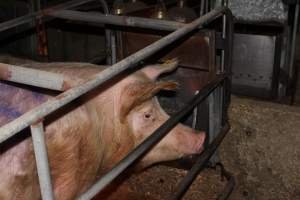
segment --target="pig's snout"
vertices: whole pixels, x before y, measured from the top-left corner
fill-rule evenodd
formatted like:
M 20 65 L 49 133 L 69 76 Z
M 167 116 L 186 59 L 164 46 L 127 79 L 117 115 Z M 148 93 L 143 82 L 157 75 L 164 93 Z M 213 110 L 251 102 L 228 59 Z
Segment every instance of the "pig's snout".
M 184 155 L 198 154 L 202 152 L 204 148 L 205 134 L 205 132 L 196 132 L 191 129 L 187 131 L 185 127 L 183 128 L 186 130 L 180 130 L 180 132 L 178 134 L 178 151 Z

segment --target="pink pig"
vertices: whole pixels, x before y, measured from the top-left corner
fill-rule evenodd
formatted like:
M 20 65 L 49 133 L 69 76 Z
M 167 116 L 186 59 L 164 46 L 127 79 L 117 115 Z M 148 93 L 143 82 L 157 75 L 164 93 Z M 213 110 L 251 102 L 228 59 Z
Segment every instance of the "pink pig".
M 76 100 L 71 104 L 55 112 L 45 119 L 45 131 L 55 199 L 60 200 L 73 199 L 87 189 L 99 178 L 133 149 L 150 135 L 169 118 L 159 104 L 155 94 L 161 90 L 174 90 L 178 84 L 168 81 L 156 81 L 157 77 L 163 73 L 175 70 L 178 61 L 173 61 L 159 65 L 151 65 L 128 76 L 112 81 L 101 87 L 92 91 Z M 40 194 L 31 137 L 19 137 L 23 134 L 15 139 L 11 139 L 0 146 L 0 199 L 41 199 Z M 190 128 L 179 124 L 139 162 L 140 166 L 145 167 L 158 162 L 176 159 L 187 155 L 196 154 L 202 152 L 205 135 L 202 131 L 197 133 Z M 55 97 L 49 94 L 36 93 L 26 88 L 20 88 L 0 82 L 0 122 L 1 126 L 40 104 Z M 64 75 L 70 87 L 74 86 L 85 81 L 101 71 L 104 67 L 83 63 L 33 63 L 28 66 L 36 67 Z

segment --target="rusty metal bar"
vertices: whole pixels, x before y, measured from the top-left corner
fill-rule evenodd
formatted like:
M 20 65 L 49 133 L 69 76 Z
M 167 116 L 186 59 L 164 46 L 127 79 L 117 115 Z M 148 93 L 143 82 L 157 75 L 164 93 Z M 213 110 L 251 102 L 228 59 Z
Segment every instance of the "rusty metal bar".
M 147 153 L 148 151 L 164 137 L 167 135 L 170 130 L 178 124 L 180 120 L 188 114 L 196 106 L 200 103 L 223 82 L 226 76 L 223 75 L 219 76 L 204 87 L 191 101 L 186 104 L 186 106 L 176 113 L 171 117 L 153 133 L 132 151 L 123 159 L 117 164 L 113 167 L 111 171 L 107 173 L 96 183 L 87 191 L 76 199 L 79 200 L 88 200 L 93 197 L 108 185 L 112 181 L 125 170 L 137 160 Z M 205 153 L 200 154 L 206 156 L 200 156 L 199 159 L 201 158 L 201 165 L 203 160 L 207 161 L 207 155 L 211 155 L 216 148 L 215 145 L 212 153 L 210 148 L 204 152 L 209 151 L 209 153 L 203 154 Z
M 6 80 L 18 83 L 34 86 L 48 89 L 60 91 L 64 91 L 67 89 L 67 85 L 63 75 L 58 74 L 30 68 L 0 63 L 0 80 Z
M 72 1 L 66 2 L 43 10 L 34 12 L 30 14 L 19 17 L 2 23 L 0 23 L 0 32 L 6 30 L 10 29 L 23 24 L 29 23 L 38 18 L 44 17 L 46 13 L 50 13 L 55 11 L 64 9 L 68 9 L 82 5 L 86 3 L 92 2 L 96 0 L 74 0 Z
M 41 194 L 43 200 L 53 200 L 54 196 L 51 182 L 50 169 L 48 160 L 47 147 L 46 147 L 43 123 L 41 122 L 38 123 L 33 125 L 31 125 L 31 132 L 33 143 L 34 151 L 36 162 L 38 175 Z
M 5 125 L 0 128 L 0 143 L 11 137 L 20 131 L 29 126 L 33 123 L 65 105 L 75 99 L 109 80 L 122 73 L 131 67 L 136 66 L 139 62 L 155 53 L 175 41 L 194 30 L 200 26 L 213 20 L 217 17 L 222 15 L 222 13 L 226 12 L 228 8 L 221 7 L 214 10 L 186 25 L 174 32 L 173 32 L 159 40 L 133 54 L 108 68 L 98 74 L 92 79 L 88 81 L 81 85 L 74 87 L 59 95 L 55 98 L 44 103 L 40 105 L 11 122 Z

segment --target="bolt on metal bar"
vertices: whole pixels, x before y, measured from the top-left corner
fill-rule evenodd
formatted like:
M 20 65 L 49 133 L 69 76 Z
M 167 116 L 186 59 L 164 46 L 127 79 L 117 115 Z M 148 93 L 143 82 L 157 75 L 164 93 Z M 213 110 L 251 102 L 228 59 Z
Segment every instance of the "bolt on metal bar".
M 136 27 L 154 29 L 170 31 L 172 31 L 182 27 L 187 24 L 173 21 L 146 18 L 138 17 L 124 16 L 105 14 L 106 15 L 99 13 L 90 13 L 77 11 L 67 10 L 59 10 L 61 11 L 56 11 L 49 14 L 49 16 L 50 16 L 63 19 L 74 20 L 84 22 L 98 23 L 102 25 L 103 24 L 110 24 L 122 26 Z
M 42 197 L 43 200 L 53 200 L 54 196 L 51 182 L 50 169 L 48 159 L 47 150 L 45 140 L 45 136 L 42 121 L 37 124 L 31 125 L 31 132 L 33 143 L 34 151 L 36 162 L 39 181 L 40 189 Z
M 59 95 L 55 98 L 44 103 L 40 105 L 11 122 L 5 125 L 0 128 L 0 143 L 11 137 L 20 131 L 29 126 L 33 123 L 65 105 L 75 99 L 109 80 L 122 73 L 126 70 L 133 66 L 136 66 L 139 62 L 155 53 L 175 41 L 194 30 L 201 25 L 207 23 L 226 12 L 226 8 L 221 7 L 214 10 L 188 24 L 174 32 L 173 32 L 159 40 L 144 48 L 124 59 L 99 73 L 92 79 L 82 84 L 72 88 L 63 93 Z
M 67 85 L 65 84 L 66 82 L 63 75 L 36 69 L 32 69 L 25 67 L 23 67 L 1 63 L 0 64 L 0 71 L 3 73 L 0 73 L 0 80 L 6 80 L 18 83 L 34 86 L 53 90 L 61 91 L 65 91 Z
M 171 117 L 153 133 L 143 142 L 139 145 L 117 164 L 113 167 L 111 171 L 106 174 L 96 183 L 87 191 L 79 197 L 78 196 L 77 200 L 88 200 L 95 196 L 99 192 L 103 189 L 132 164 L 140 158 L 152 148 L 156 144 L 164 137 L 167 135 L 170 130 L 178 124 L 180 120 L 188 114 L 196 106 L 200 103 L 217 87 L 224 81 L 225 76 L 221 75 L 213 81 L 208 84 L 183 108 Z
M 208 147 L 197 159 L 195 163 L 191 169 L 188 173 L 180 183 L 175 193 L 170 199 L 172 200 L 176 200 L 181 199 L 183 195 L 184 195 L 188 188 L 192 183 L 202 169 L 204 169 L 205 165 L 217 148 L 221 143 L 223 139 L 226 135 L 229 129 L 229 125 L 228 124 L 223 127 L 218 135 Z
M 19 17 L 2 23 L 0 23 L 0 32 L 6 30 L 10 29 L 23 24 L 29 23 L 36 19 L 36 18 L 40 18 L 44 16 L 45 16 L 46 13 L 50 13 L 55 11 L 58 10 L 65 9 L 69 9 L 74 7 L 79 6 L 83 4 L 91 2 L 96 0 L 74 0 L 72 1 L 66 2 L 43 10 L 34 12 L 30 14 Z

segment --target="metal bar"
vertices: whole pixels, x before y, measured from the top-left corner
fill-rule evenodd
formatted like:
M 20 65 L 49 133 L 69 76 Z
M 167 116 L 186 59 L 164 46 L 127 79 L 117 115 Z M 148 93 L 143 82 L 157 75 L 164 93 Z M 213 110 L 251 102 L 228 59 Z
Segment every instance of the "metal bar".
M 67 89 L 68 85 L 64 79 L 64 76 L 59 74 L 44 71 L 36 69 L 34 69 L 12 65 L 1 63 L 0 64 L 0 79 L 2 80 L 6 80 L 18 83 L 34 86 L 48 89 L 60 91 L 64 91 Z
M 202 169 L 204 169 L 206 164 L 209 159 L 213 154 L 217 148 L 221 143 L 223 139 L 226 135 L 229 129 L 229 125 L 228 124 L 223 127 L 218 135 L 214 140 L 202 154 L 200 155 L 191 169 L 188 173 L 180 183 L 175 193 L 170 199 L 175 200 L 181 199 L 183 195 L 184 195 L 188 188 L 192 183 Z
M 118 75 L 122 73 L 129 68 L 136 65 L 141 61 L 146 58 L 152 55 L 183 36 L 189 33 L 201 25 L 209 22 L 219 16 L 224 12 L 226 12 L 226 8 L 221 7 L 214 10 L 204 16 L 197 19 L 174 32 L 173 32 L 159 40 L 144 48 L 124 59 L 99 73 L 92 79 L 88 81 L 81 85 L 74 87 L 59 95 L 55 98 L 44 103 L 40 105 L 11 122 L 5 125 L 0 128 L 0 143 L 11 137 L 17 133 L 30 125 L 39 119 L 43 118 L 47 115 L 60 108 L 75 99 L 93 89 L 109 80 Z
M 221 173 L 223 178 L 224 176 L 227 180 L 228 181 L 226 185 L 224 190 L 223 191 L 217 198 L 217 200 L 227 200 L 229 196 L 233 190 L 235 186 L 235 179 L 233 175 L 229 172 L 225 170 L 224 166 L 220 163 L 217 164 L 220 165 L 221 169 Z
M 173 31 L 184 26 L 186 24 L 178 22 L 172 21 L 163 20 L 146 18 L 138 17 L 120 16 L 114 15 L 105 15 L 98 13 L 90 13 L 77 11 L 67 10 L 62 10 L 54 12 L 53 12 L 49 14 L 50 16 L 63 19 L 73 20 L 85 22 L 89 22 L 103 24 L 110 24 L 122 26 L 138 27 L 143 28 L 155 29 L 162 30 Z
M 204 15 L 204 14 L 205 0 L 201 0 L 200 9 L 200 16 Z
M 224 80 L 225 76 L 220 76 L 213 81 L 205 86 L 191 101 L 187 103 L 187 105 L 174 115 L 170 118 L 144 141 L 139 145 L 130 153 L 123 159 L 117 164 L 113 167 L 111 171 L 106 174 L 86 192 L 80 196 L 77 200 L 86 200 L 90 199 L 109 184 L 113 180 L 133 163 L 140 158 L 146 153 L 165 136 L 166 136 L 171 129 L 184 117 L 197 105 L 201 102 Z
M 295 8 L 294 22 L 293 27 L 292 36 L 291 47 L 291 51 L 289 63 L 289 77 L 292 79 L 294 76 L 294 71 L 295 73 L 294 66 L 294 61 L 295 53 L 296 41 L 298 25 L 299 14 L 300 6 L 300 2 L 298 1 Z
M 113 54 L 112 51 L 113 51 L 112 46 L 112 34 L 111 30 L 107 29 L 105 29 L 106 49 L 107 50 L 106 57 L 106 64 L 112 65 L 111 64 L 113 63 L 112 54 Z M 110 13 L 109 10 L 107 3 L 105 0 L 97 0 L 100 2 L 104 12 L 105 15 L 106 13 L 106 15 Z
M 74 0 L 72 1 L 66 2 L 53 7 L 47 8 L 43 10 L 34 12 L 30 14 L 13 19 L 2 23 L 0 23 L 0 32 L 23 24 L 30 23 L 37 18 L 41 18 L 41 17 L 45 16 L 46 13 L 50 13 L 58 10 L 65 9 L 69 9 L 89 2 L 96 1 L 94 0 Z
M 53 200 L 54 196 L 51 182 L 50 169 L 49 165 L 48 160 L 47 150 L 45 140 L 43 126 L 42 122 L 37 123 L 39 124 L 31 125 L 31 132 L 33 143 L 34 151 L 36 162 L 39 181 L 40 189 L 42 197 L 43 200 Z

